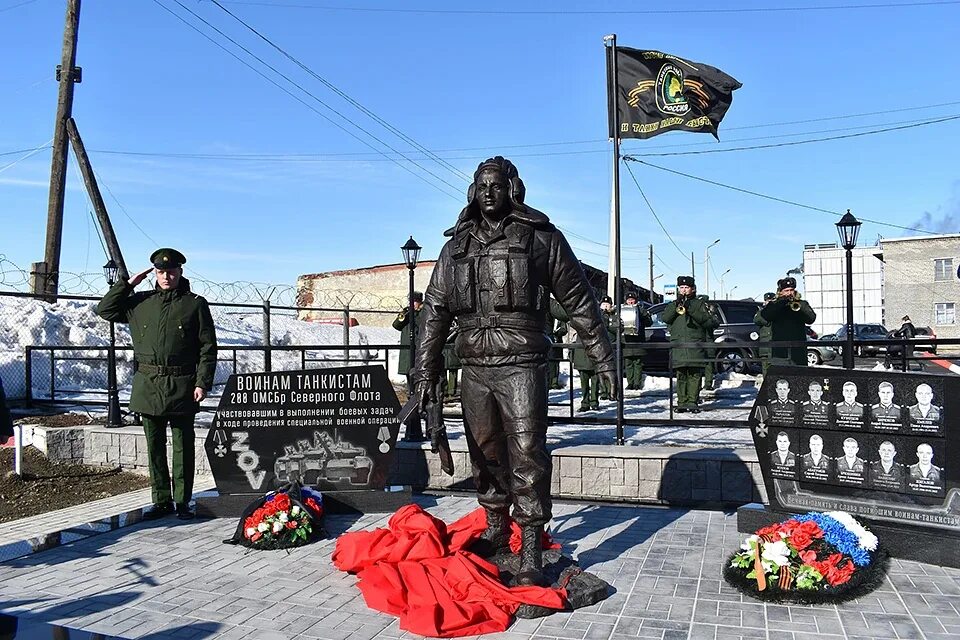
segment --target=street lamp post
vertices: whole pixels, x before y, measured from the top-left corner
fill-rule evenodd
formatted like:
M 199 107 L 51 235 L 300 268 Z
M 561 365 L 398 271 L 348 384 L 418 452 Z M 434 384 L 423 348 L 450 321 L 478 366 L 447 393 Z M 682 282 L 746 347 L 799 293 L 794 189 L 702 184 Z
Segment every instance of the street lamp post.
M 842 247 L 846 250 L 846 334 L 845 345 L 843 349 L 843 366 L 847 369 L 854 369 L 854 348 L 853 344 L 854 336 L 853 285 L 853 268 L 852 251 L 856 244 L 861 223 L 848 210 L 836 224 Z
M 721 274 L 720 279 L 720 299 L 723 299 L 725 295 L 725 291 L 724 278 L 732 269 L 728 268 Z
M 115 322 L 109 321 L 110 335 L 110 345 L 108 351 L 107 362 L 108 410 L 106 427 L 111 428 L 122 427 L 123 425 L 118 393 L 116 371 L 116 351 Z M 117 282 L 119 268 L 113 259 L 109 259 L 103 268 L 105 278 L 110 288 Z
M 738 288 L 738 285 L 734 285 L 730 290 L 730 291 L 726 293 L 726 299 L 730 299 L 730 295 Z
M 720 242 L 720 238 L 715 240 L 705 248 L 704 267 L 704 282 L 703 291 L 708 295 L 710 294 L 709 283 L 709 249 Z
M 416 242 L 411 235 L 408 240 L 401 248 L 405 264 L 408 269 L 408 315 L 410 331 L 409 360 L 412 368 L 415 364 L 417 339 L 418 339 L 415 307 L 414 306 L 414 295 L 415 291 L 414 274 L 418 261 L 421 248 Z M 420 441 L 424 440 L 419 413 L 408 421 L 405 432 L 404 441 Z M 408 392 L 411 398 L 416 391 L 413 379 L 409 372 L 405 372 L 408 382 Z

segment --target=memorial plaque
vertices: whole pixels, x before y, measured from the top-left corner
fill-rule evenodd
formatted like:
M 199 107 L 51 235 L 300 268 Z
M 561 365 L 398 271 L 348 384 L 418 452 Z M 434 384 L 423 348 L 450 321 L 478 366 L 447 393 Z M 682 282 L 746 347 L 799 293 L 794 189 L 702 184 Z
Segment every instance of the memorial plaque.
M 399 431 L 399 401 L 383 367 L 363 366 L 266 373 L 234 374 L 229 378 L 205 442 L 206 453 L 220 494 L 262 494 L 287 481 L 296 480 L 324 491 L 384 489 Z
M 749 419 L 771 509 L 792 512 L 841 510 L 890 527 L 932 531 L 960 537 L 960 444 L 960 428 L 953 426 L 960 415 L 960 377 L 912 373 L 773 366 L 768 372 Z

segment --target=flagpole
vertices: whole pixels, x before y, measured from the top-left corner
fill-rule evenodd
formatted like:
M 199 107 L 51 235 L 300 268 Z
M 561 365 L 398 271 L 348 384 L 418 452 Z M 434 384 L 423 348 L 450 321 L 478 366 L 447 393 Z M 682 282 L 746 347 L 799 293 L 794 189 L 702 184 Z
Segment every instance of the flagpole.
M 611 229 L 612 235 L 610 247 L 614 264 L 614 279 L 613 294 L 614 308 L 618 313 L 618 321 L 622 301 L 621 283 L 620 220 L 620 190 L 619 171 L 620 145 L 617 91 L 618 83 L 618 68 L 616 42 L 616 33 L 603 37 L 607 47 L 608 65 L 608 121 L 613 142 L 612 201 L 612 222 Z M 622 345 L 622 322 L 616 322 L 615 359 L 616 384 L 620 388 L 617 394 L 616 445 L 624 445 L 624 403 Z

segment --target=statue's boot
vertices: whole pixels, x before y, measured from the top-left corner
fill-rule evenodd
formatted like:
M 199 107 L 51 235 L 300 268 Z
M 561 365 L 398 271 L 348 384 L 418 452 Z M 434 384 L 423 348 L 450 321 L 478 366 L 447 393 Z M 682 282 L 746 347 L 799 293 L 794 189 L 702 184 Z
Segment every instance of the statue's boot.
M 485 509 L 487 528 L 475 542 L 471 545 L 470 550 L 482 557 L 491 557 L 499 553 L 509 551 L 509 542 L 510 534 L 508 517 L 506 513 Z
M 520 568 L 516 578 L 517 585 L 527 586 L 546 586 L 546 581 L 542 569 L 542 549 L 543 525 L 539 526 L 526 526 L 522 528 L 522 545 L 520 555 Z

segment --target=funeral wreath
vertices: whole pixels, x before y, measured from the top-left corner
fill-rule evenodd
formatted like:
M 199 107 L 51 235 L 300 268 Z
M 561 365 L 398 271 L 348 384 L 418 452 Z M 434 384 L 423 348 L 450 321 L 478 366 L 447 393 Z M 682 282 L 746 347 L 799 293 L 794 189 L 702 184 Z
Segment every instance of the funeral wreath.
M 886 567 L 886 557 L 875 534 L 846 512 L 812 512 L 761 528 L 743 542 L 739 551 L 730 557 L 724 572 L 725 579 L 742 592 L 762 600 L 808 603 L 835 602 L 852 599 L 872 590 L 882 582 Z

